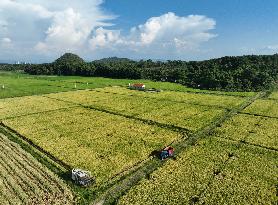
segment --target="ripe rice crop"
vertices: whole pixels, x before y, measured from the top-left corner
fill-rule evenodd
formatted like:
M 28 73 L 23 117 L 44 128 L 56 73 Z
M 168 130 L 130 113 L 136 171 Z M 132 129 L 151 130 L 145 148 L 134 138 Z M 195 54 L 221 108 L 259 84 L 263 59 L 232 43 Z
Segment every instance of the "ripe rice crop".
M 265 99 L 261 100 L 257 100 L 244 110 L 243 112 L 252 114 L 265 115 L 263 116 L 277 117 L 278 119 L 278 101 L 274 100 L 268 100 Z
M 151 126 L 135 120 L 126 119 L 126 118 L 97 111 L 90 110 L 82 108 L 73 108 L 65 111 L 61 111 L 37 114 L 8 120 L 5 120 L 4 123 L 16 130 L 21 134 L 27 137 L 40 147 L 49 152 L 57 158 L 74 167 L 78 167 L 89 170 L 95 175 L 97 184 L 104 182 L 116 174 L 124 170 L 145 159 L 150 155 L 152 151 L 162 149 L 173 141 L 181 137 L 181 135 L 175 132 L 160 128 L 156 126 Z
M 278 162 L 278 154 L 277 152 L 251 146 L 241 146 L 238 150 L 234 144 L 230 152 L 231 160 L 229 160 L 222 172 L 216 176 L 206 191 L 200 196 L 200 204 L 250 204 L 254 205 L 265 204 L 274 204 L 278 202 L 277 189 L 277 182 L 278 170 L 277 166 Z
M 159 100 L 171 101 L 178 102 L 182 102 L 191 104 L 195 104 L 208 106 L 212 106 L 224 108 L 229 108 L 237 106 L 244 102 L 245 98 L 242 97 L 232 96 L 219 95 L 194 93 L 180 92 L 171 91 L 155 92 L 154 93 L 150 92 L 142 92 L 134 90 L 132 90 L 120 87 L 107 87 L 105 88 L 99 88 L 94 90 L 98 91 L 102 92 L 100 93 L 107 92 L 110 94 L 114 93 L 119 94 L 126 95 L 130 95 L 138 97 L 144 97 L 153 98 Z
M 242 114 L 238 114 L 226 122 L 220 127 L 215 130 L 215 135 L 222 138 L 226 138 L 235 140 L 239 141 L 243 141 L 272 148 L 278 149 L 278 132 L 277 134 L 278 126 L 278 119 L 273 119 L 265 117 L 261 117 L 257 116 L 258 117 Z
M 151 98 L 138 95 L 130 96 L 132 95 L 125 95 L 114 94 L 110 92 L 106 92 L 105 89 L 99 89 L 96 91 L 85 91 L 69 92 L 58 94 L 52 94 L 47 96 L 63 100 L 70 101 L 80 104 L 117 113 L 140 118 L 170 125 L 174 125 L 194 131 L 208 125 L 216 118 L 224 114 L 225 108 L 211 107 L 196 104 L 192 100 L 192 103 L 186 102 L 185 103 L 173 102 L 169 100 L 163 100 L 151 97 Z M 120 88 L 112 88 L 116 90 L 118 90 L 126 93 L 126 89 Z M 217 97 L 215 103 L 222 104 Z M 149 95 L 143 93 L 145 96 Z M 134 92 L 141 93 L 136 91 Z
M 274 203 L 277 198 L 275 188 L 277 176 L 277 153 L 261 149 L 244 146 L 240 148 L 236 144 L 220 139 L 213 138 L 201 141 L 198 145 L 185 150 L 175 161 L 170 160 L 163 166 L 149 176 L 149 179 L 143 179 L 138 185 L 134 187 L 124 196 L 118 202 L 119 205 L 124 205 L 131 204 L 135 205 L 144 204 L 175 204 L 179 205 L 190 204 L 260 204 L 269 204 Z
M 6 118 L 12 117 L 29 114 L 38 112 L 42 112 L 52 110 L 69 107 L 71 105 L 70 104 L 55 100 L 46 98 L 41 96 L 32 96 L 30 97 L 10 98 L 4 99 L 0 99 L 0 120 Z
M 0 157 L 0 204 L 69 204 L 73 204 L 73 196 L 70 190 L 60 179 L 39 163 L 29 154 L 27 153 L 16 144 L 8 140 L 6 136 L 0 133 L 0 150 L 1 148 Z

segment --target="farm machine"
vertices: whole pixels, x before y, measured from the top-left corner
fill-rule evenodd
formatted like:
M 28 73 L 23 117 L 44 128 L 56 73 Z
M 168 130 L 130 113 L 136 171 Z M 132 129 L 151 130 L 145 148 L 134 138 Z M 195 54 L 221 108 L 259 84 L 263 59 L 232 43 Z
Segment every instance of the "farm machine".
M 87 186 L 91 185 L 94 181 L 93 177 L 91 177 L 91 173 L 89 171 L 85 171 L 80 169 L 73 169 L 71 175 L 72 180 L 77 184 L 81 186 L 87 187 Z
M 167 147 L 160 151 L 159 156 L 161 160 L 166 160 L 167 158 L 174 157 L 174 148 L 170 146 L 168 147 Z

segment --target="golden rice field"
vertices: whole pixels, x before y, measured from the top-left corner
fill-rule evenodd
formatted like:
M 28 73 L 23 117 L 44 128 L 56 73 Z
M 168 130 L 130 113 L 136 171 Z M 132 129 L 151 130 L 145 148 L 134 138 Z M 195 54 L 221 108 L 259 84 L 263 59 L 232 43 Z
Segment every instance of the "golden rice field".
M 278 160 L 278 156 L 277 152 L 260 149 L 244 145 L 240 146 L 236 143 L 218 138 L 210 138 L 199 142 L 196 146 L 189 148 L 179 155 L 177 161 L 169 161 L 162 167 L 150 175 L 148 179 L 143 179 L 138 185 L 133 187 L 129 192 L 118 201 L 118 205 L 127 205 L 132 204 L 136 205 L 167 204 L 247 204 L 274 204 L 277 199 L 277 180 L 278 172 L 277 168 Z
M 243 114 L 239 114 L 229 120 L 222 125 L 222 127 L 216 129 L 215 134 L 220 137 L 234 140 L 238 141 L 242 141 L 250 143 L 264 146 L 269 148 L 273 148 L 278 150 L 278 119 L 266 118 L 268 117 L 252 116 Z
M 74 204 L 74 199 L 71 191 L 64 182 L 43 166 L 34 158 L 15 143 L 11 142 L 6 136 L 0 133 L 0 150 L 1 148 L 0 157 L 0 204 L 6 205 L 11 204 L 11 205 L 18 204 Z
M 113 87 L 109 88 L 105 88 L 92 90 L 87 90 L 72 92 L 66 92 L 59 94 L 51 94 L 46 96 L 52 99 L 59 99 L 65 101 L 79 104 L 103 110 L 135 117 L 146 120 L 149 120 L 169 125 L 173 125 L 193 131 L 195 131 L 207 126 L 217 118 L 223 115 L 227 109 L 231 109 L 238 106 L 246 100 L 246 98 L 230 96 L 212 96 L 205 94 L 198 94 L 175 92 L 171 92 L 151 93 L 134 91 L 119 87 Z
M 36 144 L 56 157 L 73 167 L 78 167 L 89 170 L 96 176 L 96 182 L 99 184 L 104 182 L 118 173 L 147 158 L 152 151 L 161 149 L 167 146 L 173 141 L 182 137 L 182 135 L 176 132 L 154 126 L 149 125 L 133 120 L 118 116 L 83 108 L 71 108 L 66 110 L 44 113 L 35 114 L 27 116 L 4 120 L 5 124 L 18 132 L 22 135 L 26 136 Z
M 84 205 L 93 202 L 88 195 L 93 194 L 110 182 L 120 173 L 124 176 L 131 174 L 130 170 L 136 165 L 143 166 L 146 161 L 159 159 L 150 157 L 152 152 L 160 150 L 173 143 L 178 146 L 182 142 L 197 135 L 206 128 L 210 128 L 216 121 L 225 117 L 233 110 L 237 110 L 236 112 L 208 133 L 194 145 L 186 147 L 176 155 L 176 160 L 168 160 L 137 184 L 132 184 L 131 189 L 121 195 L 114 204 L 126 205 L 131 204 L 182 204 L 273 204 L 277 202 L 278 150 L 278 108 L 277 93 L 273 93 L 267 98 L 256 100 L 244 109 L 240 107 L 253 97 L 255 93 L 238 94 L 196 90 L 174 91 L 166 90 L 162 92 L 141 92 L 121 87 L 106 87 L 102 88 L 88 87 L 88 83 L 82 82 L 82 90 L 66 89 L 63 85 L 63 81 L 55 82 L 55 86 L 42 95 L 8 98 L 0 99 L 0 117 L 1 123 L 19 136 L 23 136 L 54 157 L 73 168 L 80 168 L 91 171 L 96 182 L 92 187 L 85 189 L 80 189 L 69 183 L 79 195 L 84 198 Z M 0 133 L 0 143 L 1 149 L 0 162 L 0 204 L 7 202 L 11 204 L 71 204 L 74 200 L 73 194 L 66 184 L 29 154 L 14 143 L 9 141 L 4 135 Z M 63 92 L 51 93 L 51 89 L 59 91 L 60 86 Z M 19 90 L 15 96 L 20 96 Z

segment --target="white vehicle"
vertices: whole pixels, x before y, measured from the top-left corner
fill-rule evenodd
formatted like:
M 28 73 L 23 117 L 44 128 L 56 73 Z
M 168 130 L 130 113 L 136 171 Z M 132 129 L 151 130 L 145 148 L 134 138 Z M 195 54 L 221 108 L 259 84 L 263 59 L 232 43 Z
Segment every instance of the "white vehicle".
M 92 184 L 94 180 L 91 176 L 91 173 L 89 171 L 85 171 L 80 169 L 73 169 L 72 172 L 72 180 L 77 184 L 83 186 L 88 186 Z

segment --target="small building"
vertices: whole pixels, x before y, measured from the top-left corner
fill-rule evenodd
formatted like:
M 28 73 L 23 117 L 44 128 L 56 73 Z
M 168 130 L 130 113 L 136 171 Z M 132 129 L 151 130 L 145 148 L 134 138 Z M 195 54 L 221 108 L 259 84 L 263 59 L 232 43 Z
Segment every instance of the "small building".
M 140 90 L 145 90 L 146 87 L 145 84 L 139 83 L 135 83 L 137 84 L 131 84 L 133 85 L 129 84 L 129 88 L 131 89 Z

